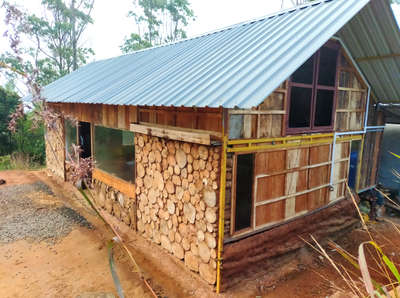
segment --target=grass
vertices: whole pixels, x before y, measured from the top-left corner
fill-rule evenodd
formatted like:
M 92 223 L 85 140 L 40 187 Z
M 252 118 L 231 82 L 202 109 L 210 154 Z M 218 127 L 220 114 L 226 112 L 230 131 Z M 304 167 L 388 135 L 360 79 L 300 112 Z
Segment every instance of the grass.
M 5 170 L 33 170 L 40 169 L 44 167 L 45 166 L 36 162 L 33 162 L 29 155 L 21 153 L 15 152 L 10 155 L 8 155 L 0 156 L 0 171 Z
M 400 281 L 399 265 L 397 264 L 384 252 L 385 244 L 378 241 L 374 231 L 370 231 L 368 222 L 365 221 L 357 204 L 352 192 L 347 186 L 349 194 L 352 198 L 361 220 L 363 229 L 368 235 L 368 240 L 359 244 L 358 251 L 358 256 L 353 255 L 333 242 L 329 243 L 330 248 L 337 252 L 344 259 L 348 266 L 344 266 L 343 264 L 336 262 L 318 242 L 311 234 L 312 243 L 306 241 L 308 244 L 326 259 L 339 275 L 346 285 L 344 292 L 352 293 L 353 297 L 381 297 L 400 298 L 400 293 L 399 289 Z M 400 226 L 387 220 L 391 223 L 397 237 L 400 237 Z M 400 255 L 400 249 L 395 253 Z

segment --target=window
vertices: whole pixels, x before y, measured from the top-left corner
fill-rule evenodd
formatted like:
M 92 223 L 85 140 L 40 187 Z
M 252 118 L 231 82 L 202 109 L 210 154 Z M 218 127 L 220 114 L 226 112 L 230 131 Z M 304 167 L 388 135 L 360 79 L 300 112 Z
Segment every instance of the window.
M 96 167 L 106 172 L 129 182 L 134 182 L 135 177 L 134 172 L 135 166 L 134 162 L 135 158 L 134 149 L 134 135 L 132 132 L 108 128 L 100 126 L 95 126 L 95 134 L 94 149 L 95 153 Z
M 310 131 L 325 131 L 333 128 L 334 111 L 336 92 L 336 75 L 339 47 L 336 43 L 330 43 L 323 47 L 303 64 L 299 69 L 294 72 L 290 79 L 287 132 L 292 133 Z
M 67 119 L 66 118 L 64 123 L 65 127 L 65 146 L 66 153 L 67 155 L 72 153 L 72 144 L 77 144 L 77 128 L 76 124 L 72 121 Z
M 236 156 L 236 171 L 235 194 L 236 201 L 235 206 L 235 223 L 234 230 L 237 231 L 245 229 L 251 227 L 252 201 L 253 170 L 253 154 L 242 154 Z

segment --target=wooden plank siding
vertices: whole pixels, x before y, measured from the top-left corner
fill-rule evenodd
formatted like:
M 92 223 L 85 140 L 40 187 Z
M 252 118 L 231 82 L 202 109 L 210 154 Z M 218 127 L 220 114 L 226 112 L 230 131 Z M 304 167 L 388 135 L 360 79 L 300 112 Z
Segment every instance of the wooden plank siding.
M 330 174 L 332 147 L 331 143 L 302 146 L 264 151 L 254 153 L 254 174 L 252 224 L 251 229 L 235 232 L 233 227 L 235 212 L 231 202 L 236 200 L 234 189 L 236 178 L 229 169 L 227 188 L 227 204 L 225 222 L 226 239 L 246 234 L 252 231 L 260 230 L 278 223 L 307 213 L 313 210 L 320 208 L 344 197 L 345 193 L 345 182 L 347 178 L 350 153 L 350 141 L 337 143 L 336 148 L 335 169 L 334 189 L 330 191 Z M 232 155 L 232 168 L 236 167 L 236 155 Z
M 362 81 L 356 69 L 342 50 L 340 55 L 338 71 L 338 86 L 335 126 L 335 130 L 339 132 L 352 131 L 361 131 L 364 127 L 364 123 L 368 88 Z
M 362 157 L 360 177 L 359 184 L 359 191 L 370 187 L 376 185 L 377 181 L 377 171 L 379 164 L 379 150 L 382 142 L 383 132 L 368 132 L 365 134 L 363 154 Z
M 231 131 L 230 139 L 264 138 L 277 137 L 283 136 L 285 111 L 287 96 L 287 81 L 285 81 L 270 95 L 259 105 L 252 109 L 247 110 L 239 109 L 233 109 L 229 110 L 230 120 L 230 133 Z M 231 132 L 235 129 L 235 133 Z
M 222 109 L 218 108 L 212 108 L 160 107 L 145 107 L 92 104 L 68 103 L 48 103 L 49 107 L 64 114 L 72 117 L 80 121 L 90 122 L 96 125 L 106 126 L 105 127 L 129 130 L 131 123 L 137 123 L 142 122 L 186 128 L 212 131 L 220 133 L 222 129 Z

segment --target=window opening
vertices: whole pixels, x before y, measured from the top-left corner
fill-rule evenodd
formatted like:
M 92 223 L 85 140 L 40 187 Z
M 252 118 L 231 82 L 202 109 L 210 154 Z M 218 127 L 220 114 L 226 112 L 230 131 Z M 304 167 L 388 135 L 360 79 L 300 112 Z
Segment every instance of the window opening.
M 329 44 L 323 47 L 310 58 L 297 70 L 293 74 L 290 79 L 288 122 L 287 127 L 289 132 L 298 132 L 327 130 L 333 128 L 333 117 L 336 93 L 336 80 L 338 53 L 337 47 Z
M 134 133 L 127 131 L 117 129 L 113 129 L 100 126 L 95 126 L 95 136 L 94 147 L 96 162 L 96 167 L 110 174 L 130 182 L 134 182 L 135 178 L 135 162 L 134 139 Z
M 310 127 L 310 117 L 312 92 L 311 88 L 292 87 L 291 94 L 291 100 L 289 116 L 290 118 L 290 127 L 300 128 L 303 127 Z
M 236 200 L 235 211 L 235 231 L 238 231 L 247 228 L 251 227 L 252 199 L 254 157 L 253 154 L 243 154 L 237 155 L 236 176 L 236 191 L 235 195 Z

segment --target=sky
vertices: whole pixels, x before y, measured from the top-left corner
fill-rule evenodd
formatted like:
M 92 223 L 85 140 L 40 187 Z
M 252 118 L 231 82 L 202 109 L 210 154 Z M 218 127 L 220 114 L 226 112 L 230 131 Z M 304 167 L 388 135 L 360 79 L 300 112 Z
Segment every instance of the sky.
M 131 0 L 95 0 L 95 4 L 92 16 L 95 23 L 89 26 L 83 37 L 83 46 L 94 48 L 95 54 L 94 60 L 98 60 L 117 56 L 121 54 L 119 46 L 123 43 L 124 37 L 135 31 L 136 27 L 132 19 L 127 17 L 128 11 L 133 9 L 133 5 Z M 186 30 L 189 37 L 195 36 L 200 34 L 218 29 L 241 22 L 264 16 L 277 11 L 281 9 L 282 0 L 191 0 L 192 8 L 196 16 L 196 20 L 190 23 Z M 41 0 L 13 0 L 18 4 L 26 8 L 29 12 L 39 14 L 42 12 L 40 6 Z M 5 38 L 0 38 L 0 51 L 4 51 L 7 45 Z M 291 5 L 291 0 L 284 0 L 283 8 L 289 8 Z M 400 17 L 400 6 L 396 6 L 394 12 Z M 0 18 L 5 18 L 0 12 Z
M 196 20 L 190 23 L 186 29 L 189 38 L 194 36 L 258 17 L 280 10 L 281 6 L 281 0 L 192 0 L 191 3 L 196 16 Z M 94 24 L 88 28 L 87 35 L 87 44 L 91 46 L 95 50 L 97 59 L 107 58 L 121 54 L 119 47 L 123 42 L 124 38 L 136 29 L 132 19 L 127 17 L 127 12 L 133 8 L 130 0 L 116 0 L 112 1 L 102 0 L 97 0 L 93 13 Z M 285 1 L 285 7 L 289 7 L 291 2 L 289 0 Z

